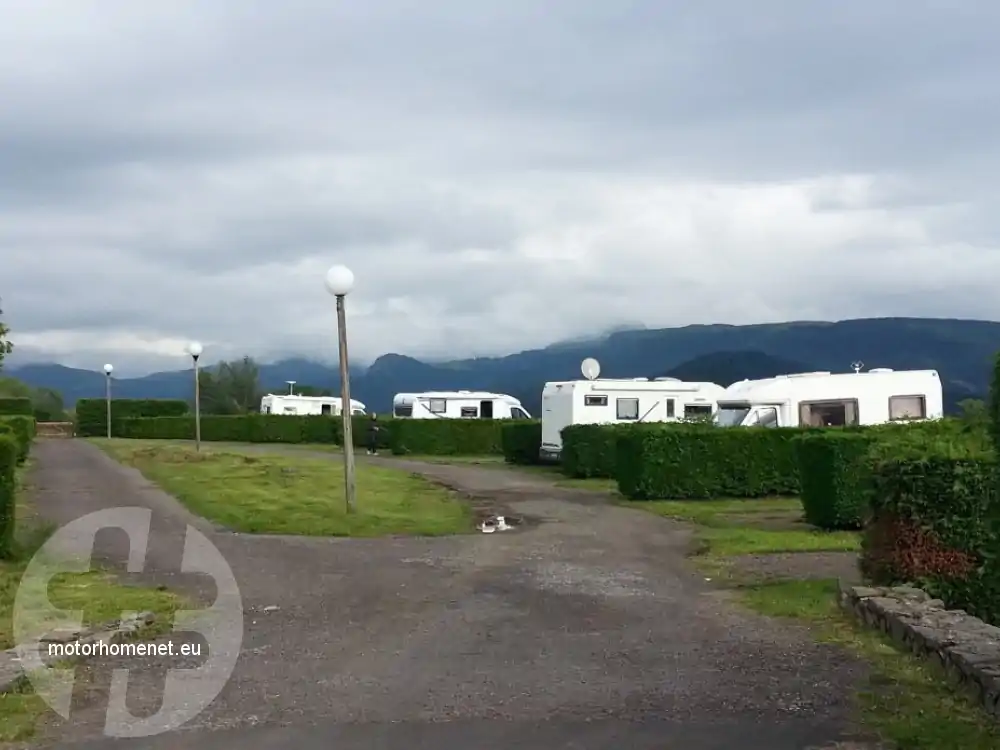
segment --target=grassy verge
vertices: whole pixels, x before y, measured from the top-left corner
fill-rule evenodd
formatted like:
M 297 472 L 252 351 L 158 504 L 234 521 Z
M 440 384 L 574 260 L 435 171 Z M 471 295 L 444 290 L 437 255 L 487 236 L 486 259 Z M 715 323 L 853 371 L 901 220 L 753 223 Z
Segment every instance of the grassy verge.
M 357 470 L 357 506 L 354 513 L 345 513 L 343 467 L 339 462 L 288 453 L 232 452 L 217 450 L 197 452 L 190 446 L 158 441 L 94 441 L 119 462 L 135 468 L 177 498 L 193 512 L 229 528 L 250 533 L 369 537 L 395 534 L 440 535 L 465 532 L 473 527 L 470 509 L 449 492 L 421 478 L 399 470 L 358 463 Z
M 895 648 L 880 634 L 859 628 L 841 612 L 835 604 L 836 581 L 787 581 L 739 588 L 739 594 L 749 607 L 767 616 L 796 619 L 809 625 L 818 640 L 848 648 L 870 664 L 872 670 L 867 688 L 857 696 L 864 724 L 903 750 L 994 750 L 1000 746 L 1000 728 L 977 706 L 954 691 L 935 667 Z
M 746 499 L 694 501 L 648 501 L 636 502 L 622 501 L 622 505 L 695 524 L 699 527 L 697 537 L 701 545 L 700 552 L 711 557 L 728 557 L 737 555 L 794 552 L 857 552 L 860 547 L 860 535 L 853 532 L 826 532 L 815 529 L 803 521 L 800 500 L 793 498 Z
M 117 584 L 113 576 L 101 571 L 92 571 L 87 573 L 57 575 L 50 584 L 47 593 L 50 604 L 59 609 L 84 612 L 84 626 L 100 625 L 120 617 L 124 611 L 153 611 L 157 616 L 156 624 L 139 635 L 143 638 L 150 638 L 170 629 L 174 612 L 182 605 L 182 599 L 168 591 Z M 38 519 L 30 502 L 30 488 L 24 484 L 30 464 L 17 474 L 19 480 L 15 547 L 9 559 L 0 561 L 0 649 L 14 647 L 13 610 L 19 584 L 25 568 L 54 529 Z M 30 738 L 48 711 L 46 704 L 26 686 L 19 691 L 0 695 L 0 742 L 14 742 Z M 32 625 L 42 636 L 52 624 L 51 618 L 40 617 Z

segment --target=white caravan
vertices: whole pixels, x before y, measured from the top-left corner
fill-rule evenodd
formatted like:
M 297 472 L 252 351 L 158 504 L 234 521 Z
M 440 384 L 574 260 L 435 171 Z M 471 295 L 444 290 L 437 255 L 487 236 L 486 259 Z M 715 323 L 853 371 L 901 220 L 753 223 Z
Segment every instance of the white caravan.
M 474 391 L 459 391 L 445 392 L 408 393 L 395 394 L 393 405 L 393 416 L 399 418 L 432 419 L 442 418 L 499 419 L 527 419 L 531 418 L 518 399 L 505 394 Z
M 545 383 L 542 395 L 542 432 L 540 457 L 545 460 L 558 460 L 561 454 L 562 444 L 561 432 L 566 426 L 582 424 L 624 424 L 642 422 L 672 422 L 697 419 L 710 419 L 716 411 L 716 402 L 726 390 L 719 384 L 704 382 L 684 382 L 674 378 L 595 379 Z M 600 373 L 596 361 L 593 368 L 585 369 L 585 373 Z
M 935 370 L 897 371 L 882 367 L 860 373 L 861 364 L 857 364 L 853 373 L 816 372 L 784 375 L 758 380 L 745 380 L 731 385 L 720 399 L 716 423 L 722 426 L 754 426 L 777 427 L 872 425 L 904 420 L 936 419 L 943 417 L 943 397 L 941 379 Z
M 261 414 L 290 415 L 322 415 L 339 416 L 341 412 L 342 401 L 341 397 L 325 396 L 316 397 L 295 395 L 283 395 L 267 394 L 262 399 L 260 409 Z M 365 403 L 351 399 L 351 414 L 356 415 L 364 415 L 366 411 Z

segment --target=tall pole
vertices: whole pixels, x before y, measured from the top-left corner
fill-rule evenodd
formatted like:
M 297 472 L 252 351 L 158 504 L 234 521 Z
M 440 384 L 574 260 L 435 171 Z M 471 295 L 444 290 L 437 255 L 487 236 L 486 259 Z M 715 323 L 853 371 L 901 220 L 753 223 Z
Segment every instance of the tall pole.
M 200 413 L 200 392 L 199 369 L 199 355 L 192 355 L 193 361 L 195 404 L 195 429 L 196 451 L 200 452 L 201 440 Z
M 107 438 L 110 440 L 112 436 L 112 429 L 111 422 L 112 424 L 111 393 L 111 374 L 109 371 L 106 375 L 106 410 L 107 432 Z
M 339 344 L 340 376 L 342 388 L 343 453 L 344 457 L 346 511 L 350 513 L 354 511 L 356 490 L 355 481 L 355 465 L 352 426 L 352 415 L 350 391 L 346 326 L 345 301 L 344 295 L 336 295 Z

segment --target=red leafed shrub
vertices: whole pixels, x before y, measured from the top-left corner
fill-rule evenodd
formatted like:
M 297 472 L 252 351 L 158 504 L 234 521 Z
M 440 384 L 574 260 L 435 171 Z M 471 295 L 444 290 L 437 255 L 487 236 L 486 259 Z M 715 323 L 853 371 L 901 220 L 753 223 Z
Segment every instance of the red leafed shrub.
M 914 522 L 888 514 L 869 525 L 862 565 L 864 574 L 872 580 L 881 581 L 915 581 L 929 578 L 952 579 L 964 579 L 975 573 L 979 561 L 970 553 L 950 548 L 943 544 L 933 531 L 922 528 Z

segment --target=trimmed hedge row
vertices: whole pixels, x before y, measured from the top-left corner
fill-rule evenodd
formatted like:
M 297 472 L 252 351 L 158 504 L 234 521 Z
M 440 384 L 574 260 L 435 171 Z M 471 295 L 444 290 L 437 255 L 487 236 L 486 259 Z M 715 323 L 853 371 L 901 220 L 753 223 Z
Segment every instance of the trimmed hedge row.
M 501 432 L 501 445 L 505 461 L 512 464 L 523 465 L 536 465 L 540 463 L 541 438 L 541 422 L 537 420 L 529 421 L 525 420 L 502 424 Z
M 618 436 L 625 430 L 632 429 L 634 425 L 586 425 L 569 425 L 561 431 L 562 447 L 560 459 L 562 471 L 565 475 L 575 478 L 601 478 L 612 479 L 616 477 Z
M 0 399 L 0 416 L 16 415 L 21 416 L 32 416 L 34 412 L 33 406 L 30 398 L 24 397 L 5 397 Z
M 620 493 L 629 498 L 637 500 L 662 499 L 705 499 L 723 497 L 754 497 L 796 495 L 800 492 L 799 470 L 794 441 L 803 431 L 791 428 L 724 428 L 698 425 L 677 424 L 673 425 L 645 425 L 619 429 L 617 434 L 615 471 Z
M 394 421 L 390 434 L 390 444 L 393 454 L 400 455 L 503 455 L 503 420 L 476 419 L 399 419 Z
M 945 441 L 918 443 L 899 446 L 897 456 L 875 458 L 872 467 L 871 518 L 864 531 L 861 567 L 866 577 L 875 583 L 913 582 L 945 601 L 950 608 L 961 608 L 989 622 L 1000 623 L 1000 502 L 996 456 L 979 445 Z
M 21 449 L 18 441 L 9 429 L 0 429 L 0 557 L 6 557 L 10 554 L 13 544 L 15 520 L 17 479 L 16 475 Z
M 174 417 L 189 414 L 189 405 L 185 400 L 165 399 L 111 399 L 112 436 L 120 437 L 120 425 L 122 420 L 143 417 Z M 76 405 L 75 430 L 79 437 L 99 437 L 107 435 L 107 403 L 105 399 L 80 399 Z
M 873 434 L 857 431 L 817 431 L 797 436 L 794 443 L 797 448 L 802 502 L 806 521 L 816 527 L 829 530 L 861 528 L 867 511 L 871 476 L 867 466 L 874 438 Z
M 17 457 L 17 463 L 24 463 L 29 455 L 31 444 L 35 436 L 36 424 L 33 417 L 20 415 L 16 416 L 0 416 L 0 433 L 9 433 L 16 443 L 18 448 Z

